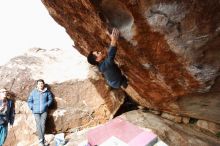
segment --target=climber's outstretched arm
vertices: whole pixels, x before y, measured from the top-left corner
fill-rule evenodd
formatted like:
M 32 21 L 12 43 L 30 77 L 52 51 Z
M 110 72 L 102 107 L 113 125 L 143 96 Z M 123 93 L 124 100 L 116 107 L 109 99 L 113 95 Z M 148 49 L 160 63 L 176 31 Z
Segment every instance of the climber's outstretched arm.
M 106 58 L 106 60 L 108 64 L 110 64 L 114 63 L 114 59 L 117 51 L 117 47 L 116 47 L 119 36 L 119 30 L 115 28 L 113 28 L 113 30 L 110 36 L 111 40 L 110 46 L 108 50 L 107 60 Z

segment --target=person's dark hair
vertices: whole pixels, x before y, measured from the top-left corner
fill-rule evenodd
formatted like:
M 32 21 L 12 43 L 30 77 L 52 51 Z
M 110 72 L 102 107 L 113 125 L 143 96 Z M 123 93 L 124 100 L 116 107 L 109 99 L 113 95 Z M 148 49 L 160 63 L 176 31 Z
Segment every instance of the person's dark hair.
M 98 65 L 99 64 L 96 60 L 96 56 L 92 53 L 94 52 L 92 50 L 87 57 L 87 61 L 91 64 L 94 65 Z
M 45 83 L 43 79 L 38 79 L 36 82 L 36 83 L 41 82 L 43 82 L 44 85 Z

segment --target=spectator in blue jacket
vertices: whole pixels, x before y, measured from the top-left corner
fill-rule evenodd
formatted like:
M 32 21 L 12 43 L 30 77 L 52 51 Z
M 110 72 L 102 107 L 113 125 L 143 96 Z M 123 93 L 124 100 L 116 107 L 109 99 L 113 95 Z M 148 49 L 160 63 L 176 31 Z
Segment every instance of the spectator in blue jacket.
M 0 146 L 4 146 L 3 145 L 6 139 L 8 131 L 8 123 L 10 123 L 10 125 L 13 125 L 14 121 L 14 117 L 15 113 L 14 108 L 14 104 L 12 100 L 8 98 L 8 91 L 4 88 L 2 89 L 0 89 Z
M 87 57 L 87 60 L 90 64 L 98 66 L 99 71 L 103 74 L 109 86 L 113 87 L 111 88 L 116 88 L 116 89 L 121 87 L 126 88 L 128 84 L 127 85 L 127 80 L 125 76 L 121 73 L 121 71 L 117 65 L 114 60 L 117 51 L 117 47 L 116 47 L 119 36 L 119 32 L 118 29 L 114 28 L 110 36 L 111 40 L 110 46 L 108 50 L 108 53 L 104 53 L 100 51 L 91 51 Z
M 44 137 L 45 131 L 45 124 L 47 116 L 47 111 L 48 107 L 52 104 L 53 97 L 52 99 L 52 93 L 45 87 L 45 83 L 44 80 L 40 79 L 38 80 L 37 81 L 37 87 L 31 92 L 29 97 L 28 98 L 28 105 L 29 107 L 32 111 L 34 115 L 36 123 L 37 131 L 39 139 L 39 144 L 40 146 L 44 146 L 46 142 Z

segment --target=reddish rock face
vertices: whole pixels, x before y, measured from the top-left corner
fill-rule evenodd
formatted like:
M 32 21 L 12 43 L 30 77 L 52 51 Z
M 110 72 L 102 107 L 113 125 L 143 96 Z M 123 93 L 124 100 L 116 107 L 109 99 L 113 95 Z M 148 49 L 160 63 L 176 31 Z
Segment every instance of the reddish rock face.
M 219 74 L 220 60 L 220 2 L 216 0 L 209 1 L 201 0 L 176 1 L 172 0 L 86 0 L 76 0 L 72 1 L 66 0 L 42 0 L 52 17 L 61 25 L 65 28 L 67 32 L 74 41 L 77 49 L 85 56 L 92 50 L 103 50 L 110 40 L 106 32 L 113 27 L 117 27 L 121 33 L 121 37 L 118 44 L 118 52 L 116 60 L 120 65 L 122 70 L 128 78 L 129 82 L 129 88 L 125 91 L 135 100 L 143 106 L 156 109 L 169 111 L 170 112 L 174 111 L 178 113 L 194 117 L 200 117 L 202 111 L 195 107 L 194 113 L 188 112 L 181 112 L 182 109 L 189 109 L 190 98 L 183 99 L 191 94 L 210 92 L 219 92 L 220 90 L 215 86 L 219 85 L 219 80 L 216 80 Z M 205 119 L 217 122 L 220 122 L 220 118 L 203 116 Z M 207 106 L 219 110 L 220 106 L 213 104 L 214 101 L 207 103 Z M 214 112 L 207 109 L 207 115 Z M 206 95 L 200 97 L 208 100 Z M 181 99 L 180 103 L 177 99 Z M 202 105 L 202 103 L 197 104 Z

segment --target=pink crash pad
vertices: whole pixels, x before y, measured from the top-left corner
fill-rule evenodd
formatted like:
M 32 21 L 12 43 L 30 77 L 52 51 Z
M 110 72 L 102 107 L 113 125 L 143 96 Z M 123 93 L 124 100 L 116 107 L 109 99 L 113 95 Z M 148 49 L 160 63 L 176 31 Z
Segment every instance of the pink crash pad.
M 130 146 L 141 146 L 152 145 L 152 144 L 157 142 L 157 137 L 154 133 L 150 131 L 146 131 L 132 124 L 120 117 L 118 117 L 110 121 L 104 125 L 98 127 L 89 131 L 87 134 L 88 141 L 91 146 L 99 145 L 101 144 L 113 136 L 119 139 L 124 142 Z

